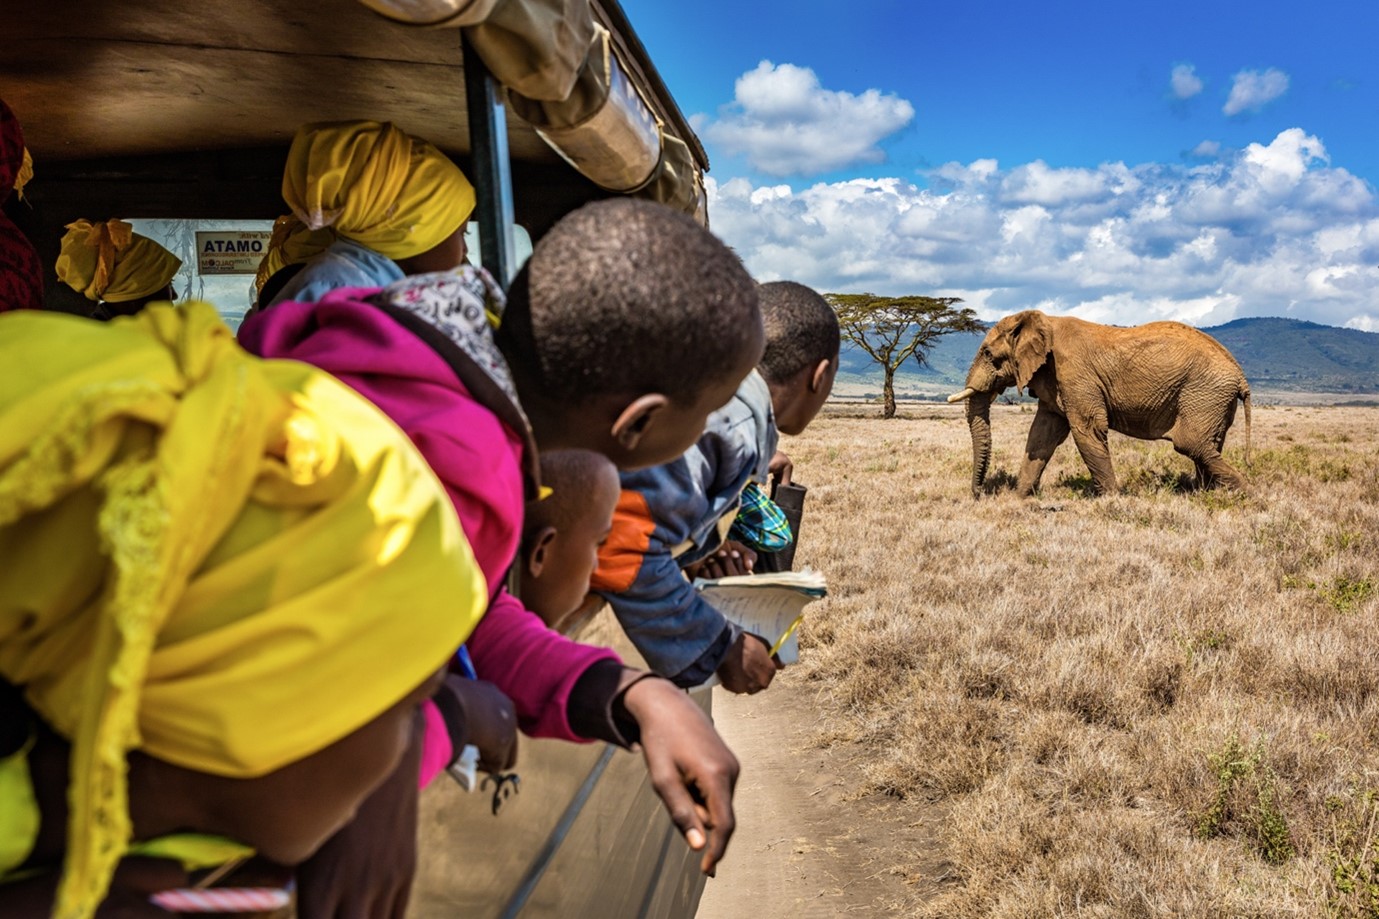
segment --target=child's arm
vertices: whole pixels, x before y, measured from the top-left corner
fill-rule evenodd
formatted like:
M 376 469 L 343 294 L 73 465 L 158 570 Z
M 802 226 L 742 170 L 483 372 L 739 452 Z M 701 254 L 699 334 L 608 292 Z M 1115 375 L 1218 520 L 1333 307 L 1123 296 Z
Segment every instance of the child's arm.
M 520 729 L 529 736 L 574 741 L 591 739 L 575 733 L 569 722 L 570 695 L 576 684 L 589 668 L 600 661 L 621 662 L 611 649 L 581 644 L 550 630 L 540 618 L 504 590 L 498 594 L 466 643 L 479 678 L 493 683 L 514 702 Z
M 694 589 L 667 550 L 643 554 L 636 581 L 624 592 L 605 594 L 622 626 L 651 669 L 683 687 L 698 685 L 710 678 L 740 633 L 740 629 L 728 621 Z
M 714 531 L 718 518 L 735 506 L 739 485 L 713 491 L 714 468 L 704 450 L 695 451 L 668 465 L 623 475 L 624 490 L 615 513 L 613 533 L 601 551 L 593 586 L 612 606 L 619 622 L 653 671 L 666 676 L 681 686 L 697 685 L 711 676 L 740 632 L 698 593 L 684 576 L 672 550 L 688 540 L 705 541 Z

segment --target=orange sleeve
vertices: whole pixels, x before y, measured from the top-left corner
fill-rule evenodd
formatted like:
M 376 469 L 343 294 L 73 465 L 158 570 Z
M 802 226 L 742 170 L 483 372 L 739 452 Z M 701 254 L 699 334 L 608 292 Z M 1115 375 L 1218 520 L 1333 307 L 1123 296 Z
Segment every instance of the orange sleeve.
M 623 490 L 616 505 L 610 534 L 599 552 L 598 566 L 591 580 L 591 589 L 609 593 L 620 593 L 629 589 L 635 581 L 655 528 L 645 496 L 636 490 Z

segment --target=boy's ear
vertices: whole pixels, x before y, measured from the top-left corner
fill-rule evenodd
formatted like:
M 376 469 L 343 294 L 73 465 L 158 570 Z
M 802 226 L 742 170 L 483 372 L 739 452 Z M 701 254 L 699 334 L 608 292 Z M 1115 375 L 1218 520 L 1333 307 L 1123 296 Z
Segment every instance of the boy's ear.
M 825 384 L 829 376 L 831 368 L 834 364 L 833 360 L 825 359 L 819 362 L 814 369 L 809 381 L 810 391 L 816 393 L 820 391 Z
M 637 444 L 651 425 L 656 415 L 669 406 L 669 400 L 664 394 L 651 393 L 640 396 L 625 407 L 615 421 L 611 429 L 611 434 L 621 447 L 629 451 L 636 448 Z
M 526 563 L 528 575 L 534 578 L 539 578 L 547 562 L 551 546 L 557 534 L 556 528 L 552 526 L 546 526 L 539 531 L 527 554 Z

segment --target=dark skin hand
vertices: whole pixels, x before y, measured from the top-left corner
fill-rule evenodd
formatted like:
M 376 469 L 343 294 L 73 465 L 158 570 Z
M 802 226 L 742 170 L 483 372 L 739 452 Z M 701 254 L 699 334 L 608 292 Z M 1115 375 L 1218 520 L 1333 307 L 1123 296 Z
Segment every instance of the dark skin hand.
M 778 450 L 773 455 L 768 465 L 770 479 L 774 485 L 791 485 L 793 470 L 793 462 L 787 454 Z
M 422 719 L 418 711 L 414 731 L 416 737 L 394 772 L 361 804 L 353 820 L 331 838 L 297 870 L 298 891 L 297 914 L 301 919 L 404 919 L 415 869 L 418 807 L 417 783 L 421 757 Z
M 257 850 L 264 858 L 280 864 L 300 864 L 352 819 L 355 808 L 385 779 L 393 773 L 414 739 L 413 723 L 419 702 L 439 686 L 443 673 L 439 672 L 374 720 L 334 744 L 261 777 L 249 779 L 228 778 L 189 770 L 134 751 L 128 758 L 129 809 L 135 839 L 151 839 L 175 833 L 192 831 L 236 839 Z M 21 885 L 9 886 L 0 906 L 0 917 L 45 915 L 49 912 L 66 841 L 70 745 L 37 721 L 37 737 L 29 760 L 41 821 L 34 849 L 22 868 L 44 869 L 45 873 Z M 107 896 L 111 916 L 144 916 L 148 892 L 188 885 L 191 879 L 179 866 L 159 859 L 124 859 Z M 30 906 L 14 907 L 21 886 Z M 416 768 L 412 768 L 411 791 L 415 797 Z
M 298 916 L 303 919 L 401 919 L 406 911 L 416 859 L 417 786 L 424 724 L 418 712 L 416 738 L 396 771 L 360 806 L 355 818 L 298 869 Z M 465 740 L 480 750 L 480 768 L 499 773 L 515 765 L 517 750 L 517 724 L 514 703 L 491 683 L 448 673 L 437 694 L 449 694 L 463 711 Z
M 729 539 L 716 552 L 692 566 L 687 565 L 686 571 L 691 578 L 697 577 L 711 579 L 752 574 L 757 560 L 757 553 L 746 545 Z M 690 573 L 690 567 L 694 567 L 694 573 Z
M 731 647 L 718 668 L 717 673 L 724 688 L 738 694 L 754 694 L 766 689 L 770 684 L 777 670 L 784 668 L 772 653 L 766 641 L 758 636 L 743 632 Z
M 713 877 L 735 829 L 732 798 L 740 766 L 705 714 L 688 695 L 664 678 L 639 679 L 626 690 L 623 707 L 637 721 L 641 734 L 641 748 L 653 787 L 663 802 L 671 818 L 693 850 L 702 852 L 701 872 Z M 642 673 L 628 669 L 623 679 L 636 680 Z
M 449 674 L 439 692 L 448 694 L 454 698 L 463 712 L 465 737 L 466 742 L 477 747 L 480 754 L 479 767 L 488 772 L 501 772 L 512 768 L 516 762 L 518 746 L 517 722 L 514 703 L 492 683 Z M 454 750 L 453 755 L 457 758 L 462 751 Z

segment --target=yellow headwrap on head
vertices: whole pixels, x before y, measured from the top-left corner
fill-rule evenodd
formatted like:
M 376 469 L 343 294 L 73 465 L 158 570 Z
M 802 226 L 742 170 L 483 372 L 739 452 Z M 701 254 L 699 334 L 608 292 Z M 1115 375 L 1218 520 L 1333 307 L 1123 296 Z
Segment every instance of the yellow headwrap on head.
M 115 218 L 100 224 L 81 219 L 67 225 L 67 232 L 62 239 L 56 269 L 59 279 L 90 300 L 116 303 L 139 299 L 166 288 L 182 265 L 181 260 L 154 241 L 134 232 L 127 222 Z
M 336 233 L 330 228 L 314 230 L 304 225 L 294 214 L 280 216 L 275 222 L 267 250 L 257 269 L 255 280 L 256 291 L 260 291 L 272 276 L 287 266 L 306 262 L 327 248 L 335 241 Z
M 27 183 L 32 179 L 34 174 L 32 157 L 26 146 L 23 150 L 21 164 L 14 181 L 14 191 L 20 200 L 23 200 L 23 190 Z
M 305 125 L 298 129 L 289 152 L 282 187 L 284 201 L 303 224 L 312 229 L 331 227 L 339 234 L 394 260 L 425 253 L 446 239 L 466 221 L 476 205 L 474 189 L 459 168 L 429 142 L 409 136 L 389 122 L 354 121 Z
M 13 313 L 0 316 L 0 638 L 0 676 L 23 689 L 30 704 L 72 745 L 68 846 L 56 915 L 89 917 L 102 898 L 131 833 L 125 779 L 126 755 L 133 748 L 186 768 L 232 777 L 259 776 L 322 749 L 379 716 L 440 667 L 466 637 L 487 604 L 487 590 L 443 488 L 404 434 L 370 404 L 325 373 L 295 362 L 258 360 L 242 351 L 209 304 L 194 303 L 181 310 L 161 305 L 105 325 L 59 314 Z

